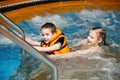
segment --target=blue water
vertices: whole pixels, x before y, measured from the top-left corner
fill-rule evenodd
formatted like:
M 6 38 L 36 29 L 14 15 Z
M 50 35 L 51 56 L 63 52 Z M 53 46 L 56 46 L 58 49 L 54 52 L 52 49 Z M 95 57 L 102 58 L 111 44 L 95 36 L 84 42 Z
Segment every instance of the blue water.
M 115 44 L 116 46 L 120 47 L 120 35 L 119 37 L 120 31 L 120 12 L 115 11 L 111 11 L 93 10 L 80 10 L 82 11 L 67 13 L 63 14 L 47 15 L 45 17 L 37 16 L 37 15 L 31 19 L 29 20 L 25 20 L 19 23 L 17 23 L 25 32 L 27 37 L 32 38 L 32 39 L 37 41 L 41 41 L 40 35 L 40 29 L 41 25 L 42 25 L 47 22 L 51 22 L 55 24 L 57 27 L 61 29 L 66 36 L 69 46 L 76 44 L 78 41 L 82 39 L 87 37 L 89 29 L 96 26 L 101 26 L 104 28 L 105 28 L 107 35 L 107 43 L 111 44 Z M 5 44 L 1 42 L 0 45 L 0 79 L 4 80 L 8 80 L 11 75 L 16 71 L 18 66 L 20 66 L 21 62 L 21 56 L 20 47 L 14 43 L 11 43 Z
M 18 66 L 21 64 L 21 60 L 20 49 L 18 46 L 19 45 L 11 44 L 6 44 L 2 43 L 4 44 L 0 44 L 0 79 L 3 80 L 9 80 L 9 78 L 12 74 L 13 73 L 17 70 Z

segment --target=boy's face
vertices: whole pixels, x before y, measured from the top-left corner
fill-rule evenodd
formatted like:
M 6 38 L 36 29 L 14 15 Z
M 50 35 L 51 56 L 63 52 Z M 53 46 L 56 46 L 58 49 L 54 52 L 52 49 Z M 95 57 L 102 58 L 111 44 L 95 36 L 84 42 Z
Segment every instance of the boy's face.
M 89 35 L 87 39 L 87 41 L 88 45 L 93 46 L 94 46 L 94 47 L 99 45 L 100 41 L 98 38 L 98 33 L 93 30 L 92 29 L 89 33 Z
M 54 34 L 50 31 L 52 30 L 48 28 L 43 28 L 41 31 L 42 35 L 42 39 L 46 44 L 50 43 L 50 40 Z

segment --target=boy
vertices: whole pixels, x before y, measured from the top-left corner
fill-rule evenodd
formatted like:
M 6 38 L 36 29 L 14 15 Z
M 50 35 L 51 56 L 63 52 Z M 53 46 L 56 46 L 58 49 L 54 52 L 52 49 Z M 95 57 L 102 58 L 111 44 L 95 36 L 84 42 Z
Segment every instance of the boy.
M 70 52 L 70 48 L 68 47 L 67 42 L 64 35 L 61 31 L 60 29 L 56 29 L 55 25 L 51 23 L 46 23 L 43 25 L 42 26 L 40 30 L 42 34 L 42 42 L 41 43 L 39 42 L 34 41 L 27 38 L 25 38 L 26 41 L 32 45 L 34 45 L 32 46 L 38 50 L 38 51 L 43 52 L 47 52 L 49 54 L 64 54 Z

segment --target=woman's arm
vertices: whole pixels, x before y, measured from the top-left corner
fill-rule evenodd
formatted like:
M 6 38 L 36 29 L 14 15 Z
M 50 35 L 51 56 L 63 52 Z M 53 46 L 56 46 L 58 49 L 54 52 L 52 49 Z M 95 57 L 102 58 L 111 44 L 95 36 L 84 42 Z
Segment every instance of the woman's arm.
M 84 39 L 82 40 L 78 43 L 76 45 L 72 45 L 71 48 L 72 53 L 73 51 L 80 50 L 80 49 L 84 44 L 85 46 L 86 40 L 87 39 Z
M 88 49 L 84 49 L 76 51 L 74 52 L 78 52 L 80 54 L 96 54 L 103 53 L 103 49 L 100 47 L 91 47 Z

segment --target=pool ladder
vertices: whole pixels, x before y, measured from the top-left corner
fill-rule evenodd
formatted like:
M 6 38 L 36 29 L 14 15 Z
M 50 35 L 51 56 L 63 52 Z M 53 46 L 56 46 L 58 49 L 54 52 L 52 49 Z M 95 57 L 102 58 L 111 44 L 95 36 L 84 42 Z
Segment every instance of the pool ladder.
M 37 58 L 39 59 L 45 64 L 50 67 L 52 72 L 51 79 L 54 80 L 58 80 L 57 70 L 56 66 L 52 63 L 50 59 L 49 59 L 45 56 L 43 55 L 37 50 L 24 40 L 25 39 L 25 35 L 23 30 L 13 22 L 4 15 L 5 14 L 0 13 L 0 21 L 2 20 L 4 22 L 9 26 L 5 26 L 1 24 L 3 23 L 0 22 L 0 33 L 1 33 L 10 39 L 14 42 L 18 44 L 18 45 L 22 47 L 22 53 L 23 59 L 22 64 L 26 63 L 25 62 L 26 53 L 25 50 L 31 52 L 31 56 L 32 55 Z M 15 32 L 16 31 L 14 31 L 9 28 L 14 28 L 18 33 L 22 35 L 22 38 L 18 36 Z

